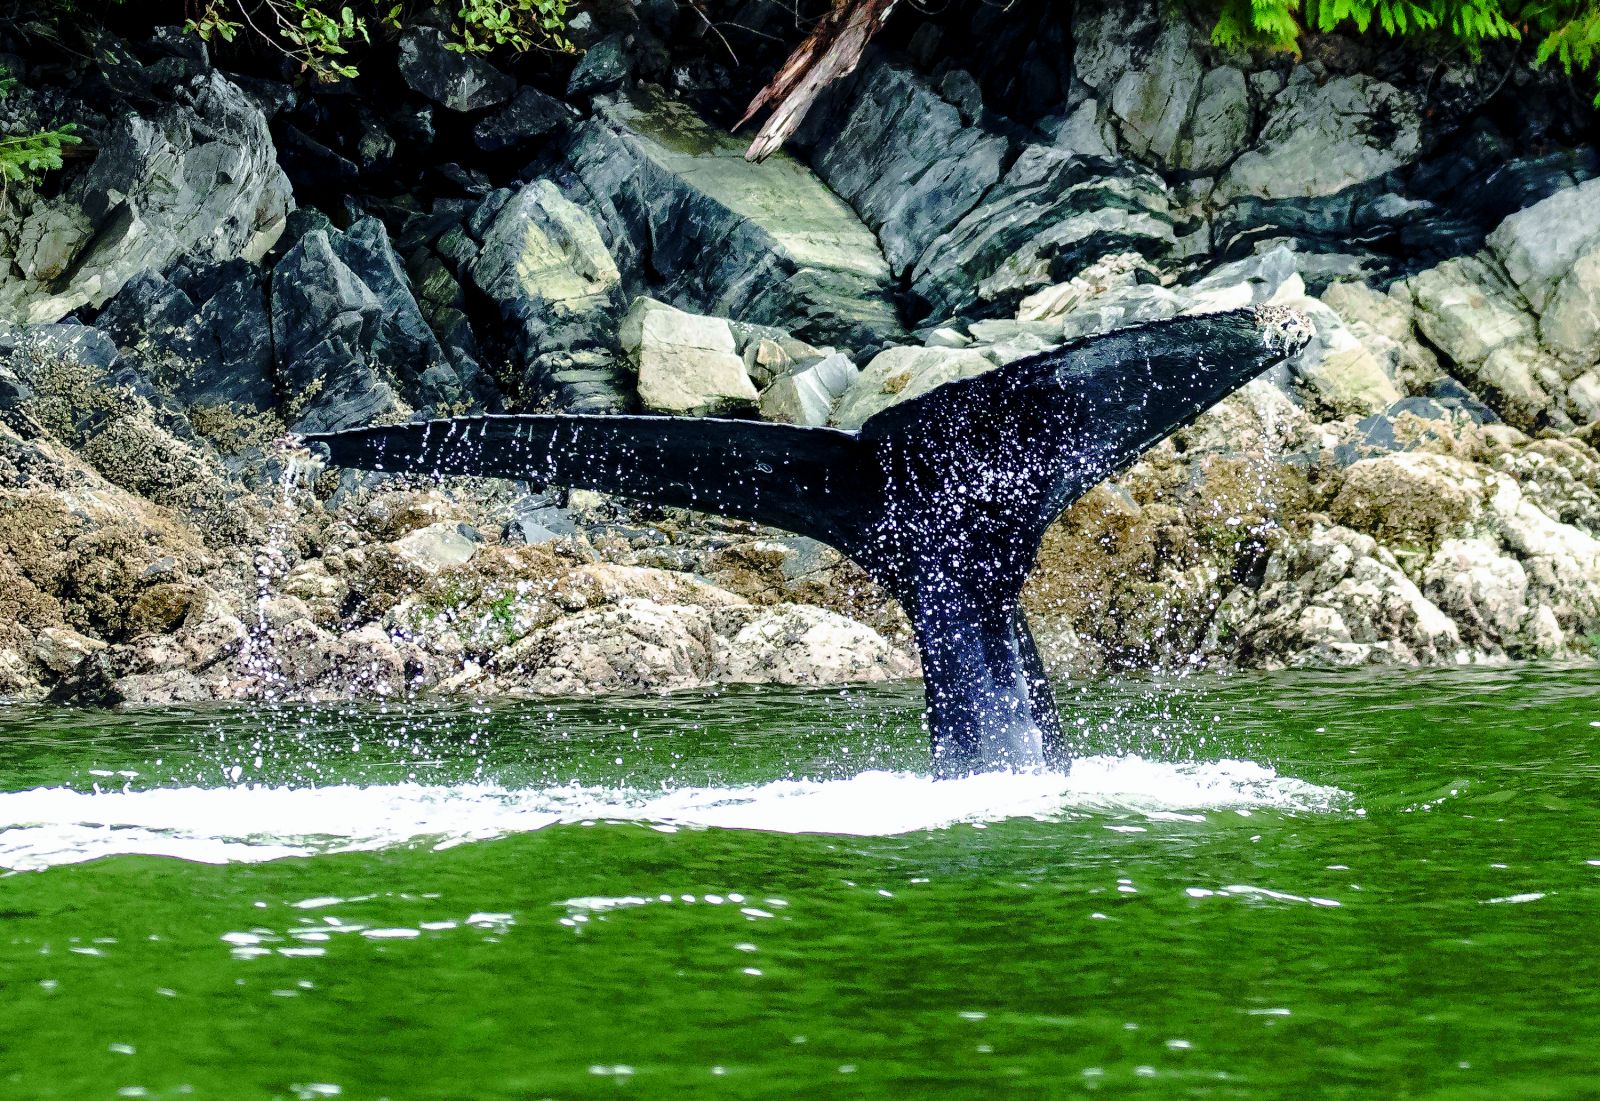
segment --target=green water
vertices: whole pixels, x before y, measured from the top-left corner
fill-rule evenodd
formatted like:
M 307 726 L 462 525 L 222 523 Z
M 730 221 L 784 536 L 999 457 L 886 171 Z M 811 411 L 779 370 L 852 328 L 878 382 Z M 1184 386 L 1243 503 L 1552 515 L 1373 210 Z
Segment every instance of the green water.
M 764 691 L 548 705 L 102 714 L 0 707 L 0 867 L 0 1017 L 0 1098 L 1060 1097 L 1090 1094 L 1220 1098 L 1571 1098 L 1600 1096 L 1600 699 L 1593 668 L 1356 675 L 1295 675 L 1089 685 L 1062 696 L 1084 762 L 1069 775 L 928 781 L 914 689 L 835 693 Z

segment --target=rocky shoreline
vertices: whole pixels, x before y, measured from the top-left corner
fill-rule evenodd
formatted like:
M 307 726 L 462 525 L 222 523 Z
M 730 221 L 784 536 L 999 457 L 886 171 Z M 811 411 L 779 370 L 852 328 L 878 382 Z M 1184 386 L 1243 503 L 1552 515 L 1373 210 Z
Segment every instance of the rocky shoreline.
M 1318 330 L 1313 344 L 1071 508 L 1049 533 L 1026 599 L 1046 661 L 1064 675 L 1134 667 L 1444 664 L 1600 657 L 1600 175 L 1593 114 L 1569 109 L 1548 73 L 1448 68 L 1422 81 L 1400 60 L 1328 36 L 1302 59 L 1222 55 L 1185 21 L 1131 0 L 1075 18 L 1025 11 L 976 51 L 964 46 L 986 15 L 958 11 L 886 35 L 853 76 L 824 95 L 787 153 L 755 166 L 723 125 L 737 75 L 683 44 L 672 4 L 584 16 L 577 33 L 588 51 L 560 89 L 446 51 L 426 29 L 407 31 L 396 71 L 342 92 L 214 65 L 204 45 L 173 30 L 130 45 L 107 35 L 92 59 L 14 60 L 27 79 L 16 118 L 81 117 L 95 152 L 39 188 L 13 187 L 0 202 L 0 697 L 138 704 L 202 699 L 663 691 L 734 682 L 828 685 L 917 675 L 902 613 L 851 563 L 815 541 L 697 515 L 509 482 L 380 478 L 320 470 L 275 443 L 286 433 L 473 411 L 643 411 L 853 426 L 893 403 L 1050 346 L 1139 321 L 1271 302 L 1301 309 Z

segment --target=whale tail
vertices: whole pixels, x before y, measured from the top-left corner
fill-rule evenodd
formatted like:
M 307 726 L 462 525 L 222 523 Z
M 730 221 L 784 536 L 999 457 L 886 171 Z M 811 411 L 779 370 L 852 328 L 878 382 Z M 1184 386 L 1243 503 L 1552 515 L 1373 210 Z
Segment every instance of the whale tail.
M 944 775 L 1060 760 L 1059 727 L 1047 678 L 1019 606 L 1021 588 L 1048 524 L 1080 495 L 1302 344 L 1309 332 L 1299 316 L 1263 308 L 1157 322 L 1075 342 L 936 389 L 872 417 L 856 432 L 735 420 L 613 415 L 483 415 L 308 435 L 333 464 L 379 471 L 496 477 L 590 489 L 757 522 L 828 542 L 856 560 L 894 595 L 912 618 L 922 655 L 936 768 Z

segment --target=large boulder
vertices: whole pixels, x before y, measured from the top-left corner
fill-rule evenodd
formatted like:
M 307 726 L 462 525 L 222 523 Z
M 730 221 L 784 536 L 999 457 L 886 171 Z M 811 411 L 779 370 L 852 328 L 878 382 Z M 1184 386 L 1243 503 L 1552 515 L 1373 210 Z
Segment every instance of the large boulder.
M 114 338 L 125 357 L 159 392 L 181 405 L 204 434 L 226 435 L 233 442 L 247 442 L 249 421 L 276 407 L 273 346 L 268 310 L 267 273 L 256 265 L 237 259 L 219 264 L 179 265 L 164 276 L 148 271 L 130 280 L 97 317 L 95 326 Z M 265 432 L 268 421 L 257 426 Z
M 874 629 L 834 612 L 812 606 L 786 604 L 758 613 L 720 646 L 717 679 L 737 683 L 771 683 L 791 685 L 829 685 L 903 679 L 917 675 L 918 664 L 903 650 L 894 646 Z
M 1416 158 L 1421 145 L 1421 111 L 1415 98 L 1382 81 L 1363 75 L 1339 76 L 1320 84 L 1309 67 L 1296 67 L 1285 89 L 1278 94 L 1256 144 L 1233 161 L 1217 185 L 1217 199 L 1249 196 L 1264 199 L 1296 198 L 1329 195 L 1380 176 Z
M 890 273 L 877 242 L 855 213 L 806 168 L 781 152 L 759 165 L 744 160 L 745 143 L 707 125 L 683 105 L 641 94 L 605 105 L 580 129 L 555 177 L 565 193 L 594 217 L 632 293 L 644 291 L 687 308 L 785 328 L 805 340 L 857 348 L 878 344 L 904 334 L 890 299 Z
M 957 313 L 1009 314 L 1026 295 L 1074 277 L 1106 255 L 1132 252 L 1147 258 L 1165 257 L 1176 244 L 1168 194 L 1159 177 L 1129 161 L 1113 164 L 1038 145 L 1026 147 L 982 202 L 932 242 L 912 271 L 912 288 L 935 318 Z
M 259 260 L 278 239 L 293 201 L 263 116 L 255 101 L 216 71 L 207 71 L 162 90 L 169 99 L 149 114 L 128 110 L 116 114 L 89 169 L 71 181 L 62 199 L 34 205 L 17 228 L 17 264 L 0 261 L 0 320 L 36 323 L 54 322 L 81 305 L 100 306 L 141 271 L 165 272 L 180 256 L 195 264 L 235 258 Z
M 649 411 L 675 415 L 713 416 L 752 412 L 759 396 L 740 357 L 732 328 L 727 320 L 689 314 L 643 296 L 636 301 L 623 321 L 618 337 L 636 370 L 639 403 Z
M 892 270 L 900 276 L 914 267 L 935 239 L 972 210 L 1001 176 L 1008 157 L 1008 141 L 964 120 L 959 109 L 909 68 L 884 61 L 868 64 L 837 112 L 822 111 L 801 137 L 812 142 L 811 163 L 832 190 L 846 199 L 878 235 Z
M 774 380 L 760 395 L 760 412 L 765 419 L 798 425 L 821 426 L 829 422 L 835 405 L 859 378 L 860 371 L 849 358 L 841 353 L 835 353 L 807 365 L 798 366 Z
M 1247 664 L 1268 668 L 1316 665 L 1417 664 L 1450 664 L 1469 660 L 1470 655 L 1454 622 L 1401 570 L 1394 556 L 1369 536 L 1340 527 L 1317 528 L 1306 539 L 1289 542 L 1268 558 L 1258 590 L 1240 585 L 1219 606 L 1211 630 L 1211 646 L 1228 648 Z
M 621 275 L 594 219 L 547 180 L 536 180 L 512 194 L 495 193 L 479 212 L 490 218 L 478 248 L 463 240 L 472 257 L 468 269 L 475 288 L 495 304 L 508 329 L 507 338 L 516 372 L 512 388 L 525 406 L 553 398 L 563 407 L 577 413 L 616 410 L 625 404 L 614 338 L 616 321 L 624 306 Z

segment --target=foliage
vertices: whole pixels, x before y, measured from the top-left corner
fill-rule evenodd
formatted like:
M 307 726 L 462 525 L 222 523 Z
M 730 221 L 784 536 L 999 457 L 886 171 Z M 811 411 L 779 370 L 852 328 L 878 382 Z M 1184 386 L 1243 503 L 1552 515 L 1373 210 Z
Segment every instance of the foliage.
M 1374 25 L 1393 36 L 1432 34 L 1461 43 L 1475 58 L 1486 41 L 1505 40 L 1537 42 L 1535 58 L 1540 64 L 1555 59 L 1567 74 L 1594 70 L 1600 57 L 1600 8 L 1590 0 L 1221 0 L 1212 34 L 1213 42 L 1222 47 L 1264 47 L 1298 52 L 1298 41 L 1305 31 L 1328 32 L 1348 27 L 1367 33 Z
M 37 132 L 0 137 L 0 195 L 11 183 L 37 183 L 45 172 L 62 168 L 62 147 L 79 143 L 75 125 L 69 124 Z M 19 84 L 17 80 L 5 67 L 0 67 L 0 100 L 9 97 Z
M 370 45 L 375 32 L 398 31 L 416 21 L 404 2 L 391 4 L 380 0 L 205 0 L 205 5 L 184 27 L 207 41 L 233 42 L 246 29 L 295 61 L 304 72 L 327 82 L 358 75 L 352 53 Z M 461 0 L 461 6 L 451 12 L 452 39 L 446 47 L 459 53 L 482 54 L 502 49 L 520 53 L 537 48 L 569 51 L 573 48 L 563 35 L 568 0 Z

